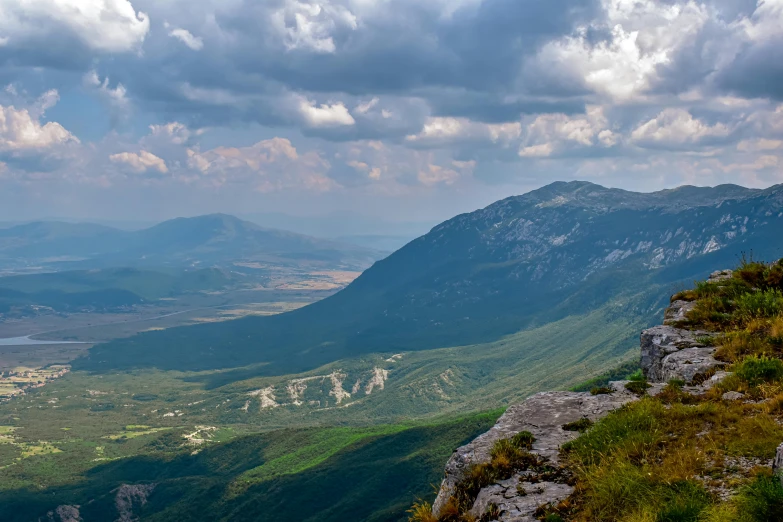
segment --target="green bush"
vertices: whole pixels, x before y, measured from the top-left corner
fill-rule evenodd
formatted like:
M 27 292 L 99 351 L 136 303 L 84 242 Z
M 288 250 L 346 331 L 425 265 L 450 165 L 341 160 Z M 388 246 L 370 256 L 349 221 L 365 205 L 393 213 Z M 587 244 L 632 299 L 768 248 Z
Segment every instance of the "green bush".
M 767 289 L 769 290 L 760 291 L 744 294 L 738 297 L 734 303 L 735 309 L 733 316 L 738 319 L 745 322 L 757 318 L 771 318 L 783 312 L 783 293 L 777 289 Z
M 734 371 L 739 378 L 745 381 L 751 386 L 757 386 L 765 382 L 780 381 L 783 377 L 783 361 L 763 356 L 757 356 L 753 355 L 747 357 L 735 366 Z
M 584 432 L 588 430 L 594 423 L 590 419 L 586 418 L 581 418 L 579 420 L 565 424 L 562 427 L 563 430 L 568 431 L 573 431 Z
M 646 379 L 641 369 L 639 369 L 627 376 L 627 379 L 631 381 L 645 381 Z
M 647 389 L 651 387 L 649 383 L 645 380 L 638 381 L 632 381 L 628 382 L 625 386 L 626 389 L 638 396 L 641 396 L 646 394 Z
M 742 489 L 738 497 L 737 502 L 740 512 L 751 517 L 754 522 L 780 522 L 783 518 L 783 486 L 777 476 L 757 476 L 751 484 Z
M 512 444 L 516 447 L 522 449 L 530 450 L 535 439 L 533 435 L 528 431 L 522 431 L 510 439 Z

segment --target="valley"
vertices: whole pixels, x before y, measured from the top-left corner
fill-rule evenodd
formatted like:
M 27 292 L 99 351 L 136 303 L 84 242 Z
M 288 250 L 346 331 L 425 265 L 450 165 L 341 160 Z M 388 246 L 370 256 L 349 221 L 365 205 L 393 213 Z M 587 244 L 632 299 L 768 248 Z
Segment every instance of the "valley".
M 346 262 L 277 266 L 249 255 L 216 261 L 212 267 L 162 267 L 96 268 L 0 278 L 11 304 L 0 322 L 0 339 L 25 337 L 54 343 L 0 347 L 6 401 L 0 403 L 0 505 L 14 506 L 1 514 L 46 515 L 41 506 L 77 508 L 86 522 L 112 515 L 116 498 L 126 486 L 145 498 L 131 506 L 143 520 L 199 519 L 191 504 L 227 520 L 254 520 L 253 513 L 273 513 L 280 520 L 403 520 L 412 500 L 428 493 L 451 450 L 491 425 L 504 409 L 541 390 L 571 390 L 615 368 L 622 378 L 638 364 L 638 332 L 654 323 L 668 304 L 668 296 L 687 288 L 713 266 L 729 265 L 747 250 L 770 258 L 783 250 L 778 232 L 783 211 L 782 188 L 759 191 L 728 187 L 635 194 L 583 183 L 556 184 L 447 221 L 362 272 Z M 278 503 L 304 484 L 322 489 L 309 512 L 297 515 Z M 356 483 L 339 494 L 355 501 L 337 502 L 329 477 L 354 476 L 347 466 L 357 467 Z M 360 518 L 347 514 L 360 494 L 374 497 Z M 30 310 L 14 303 L 46 298 L 55 306 Z M 397 494 L 379 493 L 389 482 L 402 484 Z M 366 478 L 370 470 L 384 469 L 381 483 Z M 221 226 L 236 227 L 235 221 L 220 217 Z M 210 490 L 202 502 L 191 495 Z

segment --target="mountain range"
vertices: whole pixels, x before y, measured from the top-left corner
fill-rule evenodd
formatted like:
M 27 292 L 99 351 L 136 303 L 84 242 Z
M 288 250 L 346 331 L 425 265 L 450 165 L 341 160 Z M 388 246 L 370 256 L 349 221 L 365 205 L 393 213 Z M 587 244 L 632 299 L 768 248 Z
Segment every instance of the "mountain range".
M 281 230 L 266 228 L 225 214 L 214 214 L 198 217 L 173 219 L 142 230 L 129 231 L 88 223 L 36 222 L 0 229 L 0 267 L 21 267 L 40 264 L 57 269 L 68 269 L 131 266 L 208 266 L 234 263 L 238 261 L 253 262 L 282 266 L 300 266 L 304 264 L 328 268 L 363 269 L 385 254 L 374 250 L 350 244 L 316 238 Z
M 147 333 L 95 347 L 74 367 L 96 371 L 149 367 L 184 370 L 204 370 L 262 364 L 252 371 L 260 375 L 279 375 L 307 371 L 331 362 L 371 353 L 415 351 L 492 342 L 524 329 L 542 325 L 573 315 L 587 314 L 623 298 L 623 316 L 651 322 L 663 308 L 666 291 L 684 287 L 713 266 L 733 266 L 743 253 L 767 259 L 783 256 L 783 185 L 760 191 L 727 184 L 713 188 L 684 187 L 645 194 L 606 188 L 586 182 L 558 182 L 521 196 L 504 199 L 485 208 L 450 219 L 373 266 L 344 290 L 329 298 L 296 311 L 272 317 L 242 319 L 228 324 L 211 324 Z

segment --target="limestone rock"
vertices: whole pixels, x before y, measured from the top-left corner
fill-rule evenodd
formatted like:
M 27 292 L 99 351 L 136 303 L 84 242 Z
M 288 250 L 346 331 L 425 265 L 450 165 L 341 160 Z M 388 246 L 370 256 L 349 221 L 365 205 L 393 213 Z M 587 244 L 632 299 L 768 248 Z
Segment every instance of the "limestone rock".
M 713 271 L 708 279 L 708 282 L 717 282 L 725 280 L 731 279 L 733 275 L 733 270 L 725 270 Z
M 521 403 L 510 407 L 491 429 L 468 444 L 459 448 L 453 453 L 446 466 L 445 476 L 433 506 L 433 513 L 437 515 L 453 492 L 453 488 L 462 478 L 467 467 L 475 463 L 489 462 L 491 447 L 499 440 L 510 438 L 522 431 L 530 431 L 536 439 L 531 452 L 547 459 L 555 465 L 558 461 L 559 448 L 562 444 L 577 437 L 579 433 L 562 430 L 562 425 L 586 418 L 595 421 L 603 417 L 611 411 L 637 398 L 622 387 L 617 387 L 614 393 L 594 396 L 588 393 L 566 392 L 545 392 L 534 395 Z
M 61 505 L 54 510 L 47 513 L 46 522 L 82 522 L 83 520 L 80 514 L 80 506 L 72 505 Z
M 661 364 L 661 371 L 660 378 L 655 380 L 667 382 L 673 379 L 679 379 L 684 381 L 689 384 L 693 382 L 694 378 L 699 375 L 703 375 L 714 368 L 723 366 L 726 364 L 716 360 L 713 356 L 715 352 L 715 347 L 705 347 L 701 348 L 686 348 L 675 352 L 665 356 Z
M 696 301 L 688 301 L 678 300 L 671 303 L 671 304 L 665 311 L 663 325 L 675 325 L 687 318 L 687 313 L 694 309 L 696 305 Z
M 134 522 L 140 519 L 135 514 L 136 509 L 145 505 L 149 496 L 155 488 L 155 484 L 149 484 L 133 485 L 123 484 L 116 490 L 115 501 L 115 506 L 119 516 L 116 522 Z
M 705 347 L 695 339 L 702 336 L 707 336 L 710 332 L 699 330 L 692 331 L 664 325 L 644 330 L 641 335 L 641 356 L 640 365 L 646 377 L 653 382 L 666 382 L 663 370 L 663 361 L 669 355 L 683 349 Z
M 500 514 L 497 520 L 501 522 L 533 522 L 537 520 L 534 515 L 539 506 L 558 503 L 572 494 L 575 489 L 570 485 L 551 482 L 528 483 L 519 481 L 518 476 L 508 481 L 503 481 L 513 483 L 505 487 L 497 484 L 482 490 L 479 494 L 470 513 L 477 518 L 486 513 L 490 505 L 494 504 L 499 508 Z M 518 486 L 524 490 L 524 495 L 520 495 L 517 490 Z
M 723 394 L 722 397 L 723 400 L 727 400 L 731 401 L 743 399 L 745 396 L 744 394 L 739 392 L 734 391 L 730 391 Z
M 783 444 L 780 444 L 777 448 L 775 456 L 773 462 L 773 471 L 780 479 L 783 484 Z

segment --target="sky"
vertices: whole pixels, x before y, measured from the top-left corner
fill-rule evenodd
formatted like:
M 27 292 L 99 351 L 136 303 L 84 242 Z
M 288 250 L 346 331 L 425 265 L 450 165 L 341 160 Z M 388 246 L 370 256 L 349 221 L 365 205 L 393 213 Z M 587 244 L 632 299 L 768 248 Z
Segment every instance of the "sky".
M 22 220 L 50 216 L 147 221 L 216 212 L 241 214 L 271 212 L 310 217 L 337 212 L 391 221 L 437 221 L 558 180 L 581 180 L 646 192 L 686 184 L 703 186 L 730 183 L 763 188 L 783 181 L 783 0 L 351 0 L 0 0 L 0 220 Z

